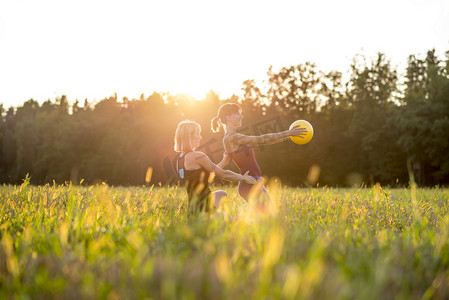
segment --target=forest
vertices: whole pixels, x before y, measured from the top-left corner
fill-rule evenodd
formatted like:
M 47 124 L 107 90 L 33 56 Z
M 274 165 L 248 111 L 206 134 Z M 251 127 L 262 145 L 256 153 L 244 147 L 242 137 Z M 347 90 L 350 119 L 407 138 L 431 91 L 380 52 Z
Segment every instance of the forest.
M 406 70 L 398 71 L 386 54 L 378 53 L 372 57 L 357 54 L 353 59 L 348 72 L 335 71 L 323 72 L 313 63 L 309 62 L 284 67 L 278 70 L 269 67 L 266 80 L 262 83 L 249 79 L 243 82 L 241 95 L 222 100 L 212 89 L 203 99 L 195 99 L 186 95 L 173 95 L 168 92 L 155 92 L 148 96 L 142 94 L 139 99 L 118 98 L 116 94 L 95 103 L 75 101 L 63 96 L 40 103 L 32 98 L 20 106 L 7 108 L 0 104 L 0 183 L 19 184 L 28 176 L 32 184 L 60 183 L 85 184 L 105 183 L 109 185 L 164 185 L 177 183 L 173 163 L 176 154 L 173 150 L 173 139 L 177 123 L 188 118 L 201 124 L 203 138 L 201 148 L 215 162 L 220 161 L 223 154 L 221 141 L 222 133 L 213 134 L 210 129 L 210 120 L 215 116 L 220 105 L 227 102 L 239 103 L 243 111 L 242 133 L 256 135 L 288 129 L 293 120 L 305 119 L 314 126 L 314 137 L 307 145 L 297 145 L 290 141 L 256 148 L 257 159 L 265 176 L 279 178 L 283 184 L 291 186 L 326 186 L 337 187 L 371 185 L 378 183 L 392 187 L 407 186 L 414 181 L 420 186 L 448 185 L 449 181 L 449 50 L 444 58 L 438 57 L 433 49 L 423 55 L 409 55 Z

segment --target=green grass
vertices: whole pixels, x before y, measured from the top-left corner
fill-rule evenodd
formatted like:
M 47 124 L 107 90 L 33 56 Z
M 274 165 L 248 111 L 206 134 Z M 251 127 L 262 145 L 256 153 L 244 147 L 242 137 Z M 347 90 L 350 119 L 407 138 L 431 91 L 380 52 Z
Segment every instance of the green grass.
M 448 299 L 449 292 L 449 190 L 441 188 L 425 189 L 383 189 L 378 186 L 362 189 L 343 189 L 321 188 L 299 189 L 281 187 L 274 181 L 268 187 L 278 209 L 275 217 L 264 217 L 253 214 L 249 205 L 237 197 L 235 186 L 224 188 L 229 194 L 223 205 L 226 216 L 218 215 L 189 218 L 186 213 L 186 192 L 180 187 L 154 187 L 114 188 L 106 186 L 31 186 L 26 182 L 20 186 L 4 186 L 0 188 L 0 298 L 9 299 L 286 299 Z

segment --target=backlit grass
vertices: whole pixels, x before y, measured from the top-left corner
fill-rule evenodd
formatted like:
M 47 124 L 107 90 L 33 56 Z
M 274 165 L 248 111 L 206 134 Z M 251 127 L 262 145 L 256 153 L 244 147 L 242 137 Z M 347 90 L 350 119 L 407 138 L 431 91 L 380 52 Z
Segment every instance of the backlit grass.
M 30 186 L 27 182 L 20 186 L 4 186 L 0 188 L 0 298 L 41 299 L 269 299 L 440 299 L 449 298 L 449 190 L 441 188 L 425 189 L 384 189 L 379 186 L 360 189 L 343 189 L 321 188 L 299 189 L 283 187 L 274 181 L 268 185 L 277 213 L 271 217 L 254 214 L 249 205 L 237 196 L 235 186 L 223 187 L 229 194 L 223 205 L 224 214 L 205 215 L 189 218 L 186 213 L 186 193 L 181 187 L 140 187 L 124 188 L 101 185 L 88 187 L 65 185 Z

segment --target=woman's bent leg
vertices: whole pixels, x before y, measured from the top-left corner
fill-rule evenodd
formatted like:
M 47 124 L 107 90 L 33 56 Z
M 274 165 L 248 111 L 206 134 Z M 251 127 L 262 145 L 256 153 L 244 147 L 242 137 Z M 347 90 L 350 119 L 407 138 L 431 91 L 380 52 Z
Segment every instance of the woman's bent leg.
M 227 193 L 223 190 L 217 190 L 212 193 L 214 206 L 216 208 L 218 208 L 222 199 L 226 196 L 227 196 Z
M 240 181 L 238 185 L 238 194 L 244 199 L 248 202 L 251 200 L 256 200 L 257 202 L 264 201 L 262 202 L 269 201 L 270 201 L 270 197 L 267 191 L 264 186 L 262 180 L 257 183 L 253 185 L 252 184 L 248 184 L 242 181 Z M 254 176 L 255 179 L 259 180 L 263 177 L 258 176 Z
M 243 182 L 239 182 L 238 188 L 238 192 L 240 196 L 248 202 L 252 204 L 254 209 L 258 212 L 263 213 L 270 213 L 271 209 L 270 207 L 271 203 L 271 199 L 269 194 L 264 185 L 257 184 L 253 185 L 248 184 Z

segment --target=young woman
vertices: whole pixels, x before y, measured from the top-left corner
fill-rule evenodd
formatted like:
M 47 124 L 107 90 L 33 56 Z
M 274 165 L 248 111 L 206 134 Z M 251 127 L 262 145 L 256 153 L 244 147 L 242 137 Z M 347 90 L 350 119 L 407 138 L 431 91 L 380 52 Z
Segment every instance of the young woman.
M 231 171 L 222 169 L 223 166 L 229 163 L 230 157 L 225 154 L 222 160 L 218 165 L 212 162 L 207 155 L 200 151 L 196 151 L 200 144 L 201 138 L 201 129 L 200 125 L 192 121 L 181 121 L 178 125 L 175 135 L 174 143 L 175 141 L 174 150 L 180 153 L 176 161 L 177 172 L 187 190 L 189 202 L 189 213 L 195 213 L 201 211 L 210 211 L 217 207 L 223 197 L 227 195 L 225 191 L 221 190 L 210 192 L 209 184 L 213 179 L 212 173 L 224 179 L 232 181 L 243 181 L 250 186 L 258 181 L 247 173 L 238 174 Z
M 231 103 L 227 103 L 219 107 L 218 114 L 211 122 L 212 132 L 220 132 L 220 127 L 224 128 L 223 142 L 225 153 L 228 153 L 233 162 L 238 166 L 241 174 L 248 174 L 259 180 L 263 176 L 255 157 L 255 153 L 252 146 L 273 144 L 281 142 L 287 139 L 291 136 L 295 136 L 304 137 L 308 131 L 304 128 L 295 127 L 291 129 L 276 133 L 265 134 L 258 136 L 251 136 L 237 133 L 237 129 L 242 126 L 242 114 L 241 107 L 237 104 Z M 255 198 L 261 200 L 265 203 L 270 200 L 269 194 L 263 185 L 249 185 L 244 182 L 239 182 L 238 189 L 238 194 L 248 202 L 251 193 Z M 252 190 L 253 187 L 258 187 L 258 190 Z

